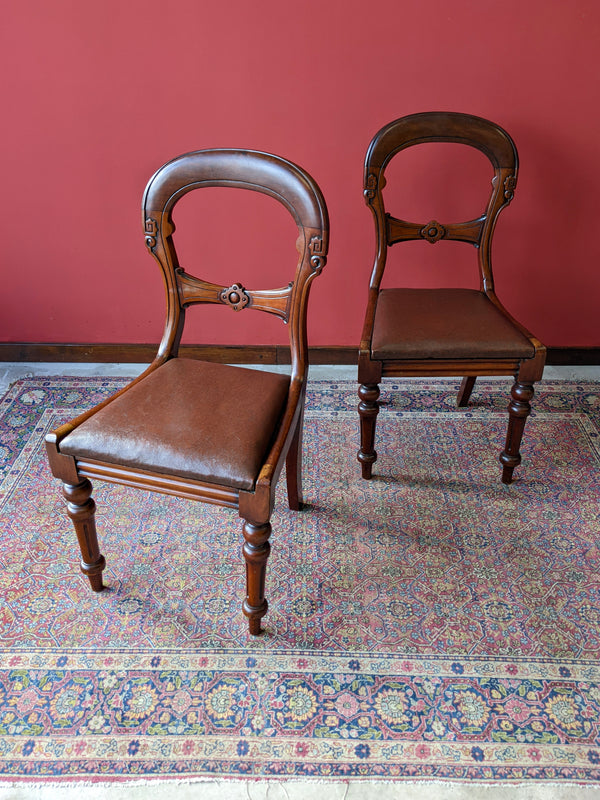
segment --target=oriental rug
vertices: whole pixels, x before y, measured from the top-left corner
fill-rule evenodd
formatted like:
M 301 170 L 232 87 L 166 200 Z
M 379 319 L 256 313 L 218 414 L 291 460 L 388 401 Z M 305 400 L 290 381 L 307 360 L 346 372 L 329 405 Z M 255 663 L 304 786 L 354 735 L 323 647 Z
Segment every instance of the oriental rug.
M 79 554 L 57 481 L 49 473 L 42 445 L 45 432 L 122 387 L 123 379 L 21 379 L 10 388 L 0 406 L 0 780 L 25 782 L 209 777 L 552 782 L 600 783 L 600 383 L 541 383 L 526 430 L 517 482 L 502 486 L 498 456 L 505 436 L 508 382 L 487 380 L 477 385 L 469 409 L 454 408 L 457 380 L 384 382 L 373 481 L 362 481 L 355 455 L 359 441 L 355 383 L 311 383 L 307 399 L 304 480 L 307 509 L 297 514 L 286 509 L 284 481 L 280 483 L 266 587 L 270 606 L 262 637 L 250 638 L 240 606 L 244 591 L 240 521 L 233 511 L 99 483 L 94 491 L 107 590 L 96 596 L 78 569 Z

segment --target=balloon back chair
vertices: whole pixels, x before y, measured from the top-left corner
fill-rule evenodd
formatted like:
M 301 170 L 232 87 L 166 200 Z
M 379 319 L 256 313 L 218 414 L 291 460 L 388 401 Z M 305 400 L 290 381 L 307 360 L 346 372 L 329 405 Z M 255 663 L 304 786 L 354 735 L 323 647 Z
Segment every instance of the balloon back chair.
M 374 446 L 380 382 L 383 376 L 464 376 L 457 398 L 457 406 L 466 406 L 478 375 L 513 375 L 506 445 L 500 456 L 503 483 L 511 483 L 514 468 L 522 462 L 519 449 L 534 390 L 533 384 L 541 378 L 545 361 L 545 347 L 507 312 L 495 294 L 491 258 L 492 237 L 499 213 L 511 201 L 516 187 L 518 160 L 516 148 L 510 136 L 496 124 L 480 118 L 460 113 L 434 112 L 410 115 L 391 122 L 378 132 L 368 147 L 364 169 L 364 197 L 373 214 L 376 231 L 376 255 L 370 282 L 365 320 L 360 344 L 358 373 L 361 446 L 358 455 L 363 478 L 370 479 L 377 456 Z M 435 221 L 414 223 L 393 217 L 386 210 L 382 191 L 386 183 L 385 171 L 394 156 L 409 147 L 430 142 L 460 143 L 478 149 L 489 158 L 494 172 L 489 199 L 484 213 L 476 219 L 452 224 Z M 381 288 L 388 250 L 391 246 L 410 240 L 420 240 L 433 244 L 450 240 L 468 243 L 477 249 L 480 289 L 450 288 Z
M 154 362 L 137 378 L 109 399 L 47 435 L 46 444 L 52 473 L 62 481 L 69 517 L 73 521 L 82 554 L 81 568 L 95 591 L 102 591 L 105 560 L 100 552 L 95 528 L 91 478 L 238 509 L 243 525 L 247 594 L 242 606 L 251 634 L 259 634 L 267 606 L 264 589 L 275 487 L 285 462 L 289 508 L 299 510 L 301 506 L 301 466 L 303 411 L 307 371 L 306 313 L 311 283 L 325 265 L 328 242 L 328 214 L 321 192 L 312 178 L 303 169 L 275 155 L 227 148 L 191 152 L 167 163 L 152 177 L 145 191 L 142 208 L 145 243 L 161 269 L 166 287 L 167 311 L 164 333 Z M 180 268 L 173 239 L 172 209 L 187 192 L 205 187 L 235 187 L 263 193 L 280 202 L 292 215 L 300 232 L 296 244 L 299 255 L 294 280 L 281 288 L 249 291 L 240 282 L 227 287 L 198 279 Z M 188 305 L 216 303 L 229 313 L 255 309 L 275 315 L 288 324 L 291 355 L 290 376 L 180 357 L 178 351 Z

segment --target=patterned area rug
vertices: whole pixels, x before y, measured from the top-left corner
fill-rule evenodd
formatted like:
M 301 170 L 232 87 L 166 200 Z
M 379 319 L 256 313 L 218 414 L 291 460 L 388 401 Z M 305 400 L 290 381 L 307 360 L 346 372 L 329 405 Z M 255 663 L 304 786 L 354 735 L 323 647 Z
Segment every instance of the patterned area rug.
M 478 383 L 469 409 L 454 409 L 457 381 L 389 381 L 383 388 L 375 479 L 363 482 L 355 457 L 358 435 L 355 384 L 312 383 L 308 398 L 305 438 L 305 496 L 310 506 L 301 514 L 287 511 L 282 481 L 273 522 L 267 589 L 270 604 L 264 636 L 250 639 L 240 608 L 243 591 L 240 521 L 233 511 L 98 483 L 94 494 L 108 590 L 95 596 L 79 571 L 76 541 L 55 479 L 49 474 L 42 446 L 44 433 L 124 385 L 121 379 L 38 378 L 18 381 L 2 400 L 0 454 L 0 773 L 4 780 L 147 779 L 154 777 L 273 777 L 466 781 L 600 781 L 600 384 L 559 382 L 540 386 L 526 431 L 518 482 L 502 486 L 497 458 L 505 436 L 508 383 Z

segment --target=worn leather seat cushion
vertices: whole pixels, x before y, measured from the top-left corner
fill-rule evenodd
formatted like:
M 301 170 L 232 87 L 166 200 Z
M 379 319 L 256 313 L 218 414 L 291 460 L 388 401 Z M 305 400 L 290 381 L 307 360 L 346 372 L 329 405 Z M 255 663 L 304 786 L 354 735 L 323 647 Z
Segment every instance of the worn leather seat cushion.
M 222 484 L 251 491 L 267 454 L 287 400 L 290 380 L 288 376 L 255 370 L 187 359 L 177 358 L 167 362 L 101 409 L 62 440 L 59 450 L 82 459 L 92 459 L 151 471 Z
M 533 345 L 481 291 L 467 289 L 394 289 L 383 289 L 379 294 L 372 339 L 372 358 L 388 359 L 528 358 L 534 355 Z

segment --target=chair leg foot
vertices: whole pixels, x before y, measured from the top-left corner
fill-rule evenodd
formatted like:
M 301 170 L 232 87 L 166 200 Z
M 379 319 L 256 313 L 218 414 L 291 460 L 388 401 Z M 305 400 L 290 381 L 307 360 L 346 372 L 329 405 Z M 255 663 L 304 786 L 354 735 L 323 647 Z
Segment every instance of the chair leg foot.
M 289 509 L 296 511 L 301 510 L 303 504 L 302 491 L 302 445 L 303 423 L 304 412 L 302 411 L 291 445 L 286 458 L 286 475 L 288 499 Z
M 506 484 L 511 484 L 514 469 L 521 463 L 520 446 L 526 420 L 531 411 L 530 401 L 534 394 L 533 383 L 522 383 L 516 380 L 511 390 L 511 400 L 508 407 L 509 415 L 509 420 L 505 448 L 500 455 L 500 461 L 503 465 L 502 482 Z
M 362 477 L 369 480 L 372 475 L 372 468 L 377 459 L 377 454 L 374 448 L 376 420 L 379 410 L 378 400 L 380 393 L 378 384 L 362 384 L 359 388 L 358 393 L 360 400 L 358 407 L 360 419 L 361 445 L 357 458 L 362 468 Z
M 248 619 L 250 635 L 257 635 L 261 633 L 261 619 L 266 613 L 268 609 L 268 604 L 264 596 L 265 588 L 266 566 L 270 551 L 269 539 L 271 532 L 271 526 L 269 522 L 259 525 L 254 525 L 248 521 L 244 521 L 243 530 L 244 539 L 243 552 L 246 564 L 246 583 L 247 595 L 243 604 L 243 612 Z
M 463 378 L 457 397 L 456 403 L 457 407 L 467 407 L 472 391 L 476 381 L 476 376 L 467 376 Z
M 86 478 L 81 483 L 74 485 L 63 483 L 63 493 L 67 501 L 67 513 L 73 522 L 81 551 L 81 571 L 88 577 L 92 590 L 98 592 L 103 590 L 102 572 L 105 567 L 105 560 L 99 549 L 94 516 L 96 507 L 92 496 L 92 483 Z

